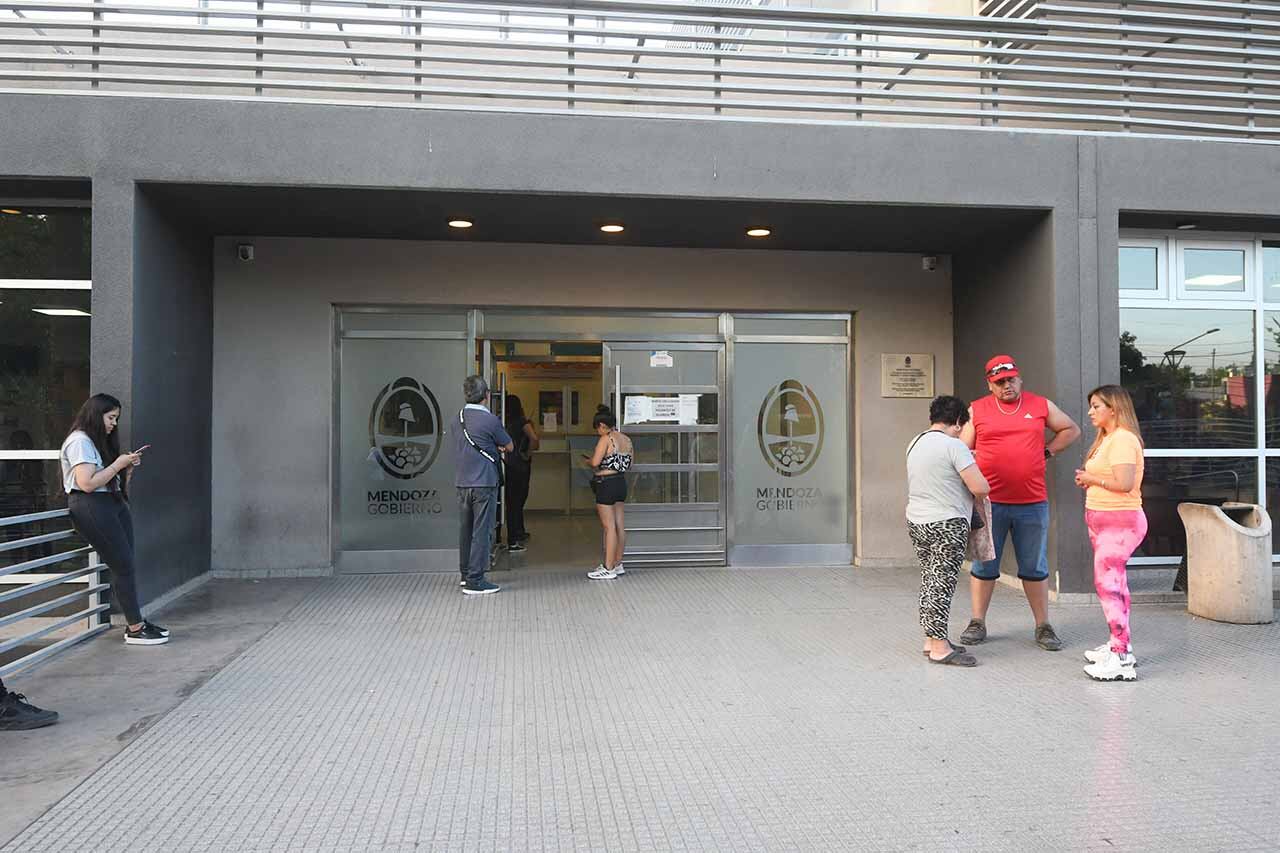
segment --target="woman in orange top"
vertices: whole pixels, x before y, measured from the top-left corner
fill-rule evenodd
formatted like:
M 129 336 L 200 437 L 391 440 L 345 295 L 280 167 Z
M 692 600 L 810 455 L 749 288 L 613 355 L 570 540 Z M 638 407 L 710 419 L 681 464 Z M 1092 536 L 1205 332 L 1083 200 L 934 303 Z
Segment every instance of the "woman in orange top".
M 1110 629 L 1110 641 L 1084 654 L 1091 664 L 1085 667 L 1086 674 L 1099 681 L 1134 680 L 1136 660 L 1131 652 L 1129 631 L 1130 599 L 1126 573 L 1127 561 L 1146 535 L 1148 524 L 1142 508 L 1143 445 L 1133 403 L 1128 393 L 1118 385 L 1104 385 L 1090 392 L 1088 416 L 1099 432 L 1087 454 L 1084 468 L 1075 472 L 1075 484 L 1086 490 L 1085 517 L 1094 554 L 1095 587 Z

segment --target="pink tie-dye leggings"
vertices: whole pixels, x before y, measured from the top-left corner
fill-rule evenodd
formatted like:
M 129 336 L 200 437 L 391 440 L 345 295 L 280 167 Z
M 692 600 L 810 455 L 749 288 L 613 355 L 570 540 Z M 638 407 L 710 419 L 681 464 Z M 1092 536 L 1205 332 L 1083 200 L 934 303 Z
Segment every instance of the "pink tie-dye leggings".
M 1122 654 L 1128 651 L 1130 643 L 1130 598 L 1126 570 L 1127 561 L 1146 535 L 1148 524 L 1144 511 L 1140 510 L 1086 510 L 1085 519 L 1094 553 L 1094 572 L 1095 588 L 1110 630 L 1112 650 Z

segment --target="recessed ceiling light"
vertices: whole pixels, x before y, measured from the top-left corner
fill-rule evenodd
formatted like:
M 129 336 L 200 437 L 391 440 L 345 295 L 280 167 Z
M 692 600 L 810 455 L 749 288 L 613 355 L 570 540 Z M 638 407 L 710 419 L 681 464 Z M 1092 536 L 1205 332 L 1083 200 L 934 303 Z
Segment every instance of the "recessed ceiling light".
M 600 226 L 600 231 L 607 233 L 622 233 L 626 228 L 620 224 L 607 224 Z
M 91 316 L 89 313 L 79 309 L 63 308 L 32 308 L 33 312 L 50 316 L 82 316 L 86 317 Z
M 472 228 L 474 224 L 471 220 L 461 219 L 453 219 L 448 222 L 448 225 L 453 228 L 462 229 Z
M 750 228 L 746 231 L 747 236 L 759 238 L 762 237 L 766 237 L 771 235 L 771 229 L 763 227 L 756 227 Z
M 0 208 L 0 213 L 12 215 L 21 215 L 21 210 L 10 208 Z
M 1186 220 L 1184 221 L 1179 221 L 1175 224 L 1175 228 L 1179 230 L 1192 230 L 1198 228 L 1198 222 L 1190 220 Z

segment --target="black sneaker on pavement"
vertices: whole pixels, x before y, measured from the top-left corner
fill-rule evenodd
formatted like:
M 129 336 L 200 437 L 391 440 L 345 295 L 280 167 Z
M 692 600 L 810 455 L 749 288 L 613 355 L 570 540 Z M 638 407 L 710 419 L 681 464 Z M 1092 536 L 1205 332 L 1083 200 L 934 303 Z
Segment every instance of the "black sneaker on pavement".
M 151 628 L 162 636 L 168 638 L 171 633 L 169 629 L 146 620 L 144 620 L 144 625 Z
M 490 582 L 481 580 L 478 584 L 469 582 L 461 589 L 464 595 L 482 595 L 496 593 L 500 591 L 501 587 Z
M 158 628 L 145 621 L 138 630 L 134 631 L 126 628 L 124 642 L 130 645 L 160 645 L 168 642 L 169 638 L 160 632 Z
M 519 540 L 508 546 L 508 551 L 511 553 L 518 553 L 526 551 L 527 547 L 522 540 Z
M 5 691 L 0 698 L 0 731 L 10 731 L 29 730 L 49 726 L 57 722 L 59 716 L 57 712 L 41 709 L 27 702 L 24 695 Z
M 967 627 L 960 636 L 960 641 L 964 644 L 978 644 L 983 642 L 987 636 L 987 631 L 984 620 L 975 618 L 970 620 Z
M 1049 651 L 1057 651 L 1062 649 L 1063 643 L 1056 634 L 1052 626 L 1048 622 L 1036 627 L 1035 634 L 1035 639 L 1038 645 L 1042 648 Z

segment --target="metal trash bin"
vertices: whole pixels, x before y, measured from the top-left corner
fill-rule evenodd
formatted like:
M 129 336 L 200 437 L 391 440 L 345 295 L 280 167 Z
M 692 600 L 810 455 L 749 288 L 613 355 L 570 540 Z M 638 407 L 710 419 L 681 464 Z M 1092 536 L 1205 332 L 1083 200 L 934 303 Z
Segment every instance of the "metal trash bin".
M 1188 574 L 1188 609 L 1192 614 L 1223 622 L 1242 624 L 1260 624 L 1274 621 L 1271 521 L 1265 509 L 1256 504 L 1228 502 L 1220 506 L 1186 502 L 1177 506 L 1186 531 Z

